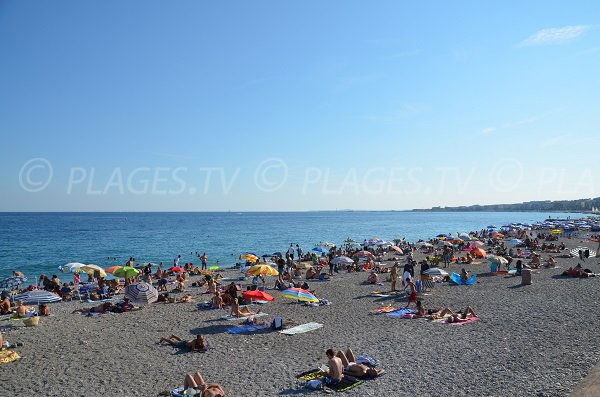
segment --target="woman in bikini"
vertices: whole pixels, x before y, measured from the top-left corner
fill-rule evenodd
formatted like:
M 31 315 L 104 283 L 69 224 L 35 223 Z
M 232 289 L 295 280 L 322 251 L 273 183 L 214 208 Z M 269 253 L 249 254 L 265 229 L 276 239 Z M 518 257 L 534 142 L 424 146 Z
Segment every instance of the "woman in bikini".
M 246 307 L 240 308 L 238 299 L 236 297 L 233 302 L 232 304 L 230 316 L 241 317 L 245 317 L 257 314 L 257 313 L 252 312 L 247 308 Z

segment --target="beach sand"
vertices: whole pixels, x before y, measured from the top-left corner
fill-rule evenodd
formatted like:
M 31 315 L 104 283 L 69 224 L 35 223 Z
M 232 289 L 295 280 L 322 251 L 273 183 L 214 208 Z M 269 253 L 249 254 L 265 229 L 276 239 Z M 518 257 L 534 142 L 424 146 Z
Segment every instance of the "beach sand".
M 208 382 L 220 383 L 229 396 L 268 396 L 313 394 L 320 393 L 301 389 L 295 375 L 326 363 L 325 350 L 352 348 L 355 353 L 373 356 L 387 373 L 345 393 L 349 396 L 415 395 L 424 396 L 567 396 L 598 361 L 597 347 L 600 343 L 600 278 L 574 279 L 557 277 L 566 269 L 579 263 L 578 258 L 557 259 L 559 268 L 534 270 L 532 286 L 520 286 L 520 277 L 479 275 L 475 286 L 436 285 L 431 294 L 421 297 L 426 308 L 450 307 L 458 311 L 470 305 L 478 312 L 479 320 L 470 324 L 458 326 L 369 314 L 371 310 L 388 303 L 400 308 L 407 302 L 401 295 L 379 298 L 367 296 L 374 290 L 387 291 L 391 286 L 363 285 L 368 273 L 338 273 L 332 281 L 309 282 L 316 295 L 332 302 L 330 306 L 311 307 L 298 305 L 270 291 L 277 299 L 269 304 L 250 306 L 262 311 L 296 323 L 319 322 L 324 327 L 308 333 L 290 336 L 276 332 L 254 335 L 233 335 L 226 332 L 237 322 L 220 320 L 228 311 L 197 310 L 197 303 L 209 300 L 209 295 L 201 295 L 205 288 L 188 287 L 196 302 L 176 304 L 152 304 L 137 312 L 89 317 L 71 313 L 72 309 L 94 306 L 77 301 L 50 305 L 52 317 L 43 318 L 39 327 L 25 328 L 20 321 L 0 321 L 6 340 L 25 343 L 19 350 L 22 360 L 0 366 L 1 395 L 87 396 L 156 396 L 159 392 L 181 386 L 186 373 L 200 370 Z M 161 337 L 176 334 L 188 339 L 199 333 L 205 335 L 211 348 L 205 353 L 181 353 L 173 347 L 156 344 Z M 458 272 L 463 267 L 476 274 L 489 272 L 489 264 L 485 260 L 479 265 L 452 265 L 450 270 Z M 562 239 L 569 248 L 582 244 L 595 249 L 596 243 Z M 590 258 L 582 265 L 600 274 L 598 259 Z M 239 277 L 240 273 L 232 270 L 224 273 L 226 277 Z M 268 277 L 267 286 L 272 286 L 275 280 Z

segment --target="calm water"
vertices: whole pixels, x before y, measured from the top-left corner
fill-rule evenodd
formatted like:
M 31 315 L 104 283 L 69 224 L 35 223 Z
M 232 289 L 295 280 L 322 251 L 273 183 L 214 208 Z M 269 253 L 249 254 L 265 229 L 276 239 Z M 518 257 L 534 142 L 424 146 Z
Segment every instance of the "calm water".
M 451 232 L 479 230 L 491 224 L 498 226 L 513 222 L 532 223 L 543 220 L 549 216 L 559 217 L 576 216 L 575 214 L 527 213 L 412 213 L 403 212 L 296 212 L 292 213 L 0 213 L 0 277 L 9 276 L 13 269 L 20 269 L 31 277 L 43 273 L 56 273 L 58 266 L 71 262 L 94 263 L 104 267 L 116 264 L 122 265 L 132 255 L 138 262 L 171 263 L 177 254 L 182 254 L 182 262 L 193 261 L 198 264 L 195 252 L 207 252 L 211 266 L 218 260 L 221 267 L 235 264 L 240 253 L 250 251 L 259 255 L 286 250 L 290 243 L 299 243 L 304 251 L 311 250 L 319 241 L 329 241 L 339 244 L 348 237 L 361 241 L 375 236 L 388 240 L 403 237 L 411 241 Z

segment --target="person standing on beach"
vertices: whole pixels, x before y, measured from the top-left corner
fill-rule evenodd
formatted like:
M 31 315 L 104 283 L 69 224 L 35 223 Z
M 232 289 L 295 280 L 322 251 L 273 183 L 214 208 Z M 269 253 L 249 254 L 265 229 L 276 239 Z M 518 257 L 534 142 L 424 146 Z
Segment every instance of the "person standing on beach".
M 294 259 L 294 248 L 292 243 L 290 243 L 290 245 L 287 251 L 287 254 L 290 258 L 292 262 Z
M 204 252 L 202 256 L 200 257 L 202 265 L 201 266 L 201 270 L 207 270 L 207 262 L 208 258 L 205 252 Z
M 396 291 L 396 286 L 398 275 L 398 262 L 395 262 L 391 269 L 390 273 L 391 283 L 391 290 L 392 292 Z
M 416 291 L 416 287 L 414 283 L 410 277 L 409 276 L 406 281 L 407 286 L 406 287 L 408 290 L 408 301 L 406 307 L 407 309 L 412 301 L 416 303 L 417 299 Z
M 300 244 L 296 244 L 296 251 L 298 256 L 298 260 L 300 261 L 302 260 L 302 256 L 303 252 L 299 245 Z
M 178 266 L 180 261 L 181 255 L 179 255 L 174 259 L 173 264 L 176 268 Z

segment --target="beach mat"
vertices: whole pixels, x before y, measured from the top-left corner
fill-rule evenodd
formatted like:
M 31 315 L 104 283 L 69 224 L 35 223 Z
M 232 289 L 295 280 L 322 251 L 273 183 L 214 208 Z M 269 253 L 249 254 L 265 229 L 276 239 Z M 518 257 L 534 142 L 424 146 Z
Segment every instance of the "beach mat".
M 388 316 L 397 317 L 404 317 L 402 316 L 409 314 L 413 314 L 417 312 L 413 309 L 411 309 L 401 308 L 403 309 L 399 309 L 393 312 L 387 313 Z
M 266 332 L 271 329 L 270 325 L 263 325 L 243 324 L 245 325 L 236 326 L 228 329 L 228 333 L 233 334 L 252 334 Z
M 285 330 L 279 331 L 280 333 L 288 335 L 292 335 L 304 333 L 312 331 L 323 327 L 323 324 L 318 323 L 314 322 L 310 322 L 294 327 Z
M 266 313 L 257 313 L 259 314 L 249 315 L 251 316 L 238 317 L 229 315 L 220 317 L 223 320 L 231 321 L 242 320 L 247 319 L 251 317 L 258 318 L 268 316 L 268 314 Z
M 345 375 L 341 382 L 337 384 L 333 385 L 327 384 L 323 381 L 325 380 L 324 374 L 318 369 L 314 369 L 312 370 L 306 371 L 296 376 L 299 379 L 306 381 L 316 380 L 320 380 L 324 382 L 324 385 L 326 387 L 333 390 L 338 392 L 342 392 L 347 391 L 360 385 L 365 382 L 363 381 L 351 376 Z
M 16 351 L 12 350 L 2 350 L 4 351 L 0 351 L 0 364 L 4 364 L 12 362 L 20 359 L 21 357 Z

